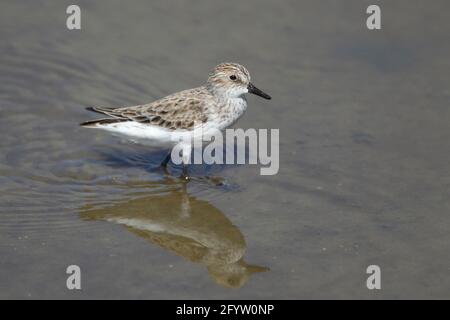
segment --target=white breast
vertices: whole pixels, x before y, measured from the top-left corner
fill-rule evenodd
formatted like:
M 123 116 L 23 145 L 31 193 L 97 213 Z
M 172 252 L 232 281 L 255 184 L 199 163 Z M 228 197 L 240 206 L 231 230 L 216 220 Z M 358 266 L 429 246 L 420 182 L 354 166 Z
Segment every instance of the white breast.
M 244 113 L 247 108 L 247 102 L 244 96 L 239 97 L 228 99 L 226 104 L 220 108 L 218 118 L 218 124 L 220 131 L 234 124 Z

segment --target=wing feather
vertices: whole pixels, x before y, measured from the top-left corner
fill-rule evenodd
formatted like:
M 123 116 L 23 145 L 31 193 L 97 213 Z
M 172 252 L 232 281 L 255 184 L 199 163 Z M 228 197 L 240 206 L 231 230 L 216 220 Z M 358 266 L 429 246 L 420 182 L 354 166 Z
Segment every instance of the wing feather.
M 208 119 L 207 105 L 213 97 L 205 88 L 200 87 L 179 92 L 148 104 L 126 107 L 113 108 L 99 107 L 90 108 L 89 110 L 104 114 L 116 119 L 122 119 L 126 121 L 132 121 L 166 128 L 172 130 L 182 129 L 189 130 L 207 121 Z

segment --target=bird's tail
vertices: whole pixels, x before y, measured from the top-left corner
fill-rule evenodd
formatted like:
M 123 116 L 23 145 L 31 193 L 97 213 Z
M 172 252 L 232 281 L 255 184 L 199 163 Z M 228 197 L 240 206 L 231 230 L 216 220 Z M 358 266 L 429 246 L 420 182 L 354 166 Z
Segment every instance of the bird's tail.
M 110 118 L 106 118 L 104 119 L 100 119 L 87 121 L 80 123 L 80 126 L 90 128 L 94 128 L 98 126 L 98 125 L 102 125 L 116 123 L 127 121 L 126 119 L 118 119 Z
M 86 110 L 98 113 L 112 117 L 113 118 L 107 118 L 92 120 L 81 123 L 80 122 L 80 126 L 91 128 L 94 128 L 100 126 L 98 125 L 102 125 L 121 122 L 128 121 L 128 119 L 122 117 L 121 118 L 119 114 L 115 114 L 114 111 L 115 108 L 105 107 L 87 107 Z
M 115 108 L 107 107 L 87 107 L 86 110 L 94 112 L 111 116 L 115 116 L 113 114 L 113 112 Z

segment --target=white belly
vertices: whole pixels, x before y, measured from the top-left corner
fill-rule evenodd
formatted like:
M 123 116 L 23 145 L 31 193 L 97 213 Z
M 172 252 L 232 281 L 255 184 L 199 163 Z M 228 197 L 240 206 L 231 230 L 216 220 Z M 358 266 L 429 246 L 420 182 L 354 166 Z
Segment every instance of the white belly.
M 115 123 L 105 125 L 101 125 L 97 126 L 97 128 L 105 130 L 117 135 L 124 137 L 136 143 L 158 147 L 164 147 L 173 145 L 172 140 L 171 132 L 167 129 L 131 121 Z
M 212 121 L 205 124 L 192 130 L 184 130 L 176 131 L 170 130 L 156 126 L 129 121 L 130 122 L 123 122 L 97 126 L 97 128 L 105 130 L 139 144 L 156 147 L 172 147 L 181 142 L 191 143 L 196 140 L 210 141 L 213 135 L 217 134 L 219 127 L 219 123 Z
M 212 135 L 216 135 L 217 131 L 221 131 L 234 124 L 243 114 L 248 106 L 245 98 L 239 98 L 228 99 L 227 104 L 217 107 L 217 112 L 211 113 L 208 118 L 208 121 L 192 130 L 183 130 L 175 131 L 157 126 L 131 121 L 99 125 L 96 128 L 105 130 L 117 135 L 122 136 L 136 143 L 157 147 L 168 147 L 173 146 L 182 141 L 187 142 L 195 140 L 205 140 L 210 141 Z

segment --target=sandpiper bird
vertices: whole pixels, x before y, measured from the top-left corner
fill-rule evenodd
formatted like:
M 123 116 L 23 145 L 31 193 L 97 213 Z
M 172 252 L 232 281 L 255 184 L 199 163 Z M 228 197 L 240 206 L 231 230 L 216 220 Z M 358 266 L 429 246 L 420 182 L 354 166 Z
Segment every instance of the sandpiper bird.
M 89 107 L 88 110 L 103 114 L 109 117 L 80 123 L 83 127 L 103 129 L 126 137 L 130 139 L 150 146 L 167 147 L 173 147 L 178 144 L 182 151 L 183 177 L 188 179 L 187 165 L 190 161 L 193 139 L 199 136 L 208 136 L 208 132 L 223 130 L 232 125 L 242 116 L 247 107 L 245 93 L 252 93 L 267 99 L 272 99 L 269 95 L 254 86 L 250 81 L 250 75 L 246 68 L 236 63 L 221 63 L 213 69 L 205 85 L 175 93 L 148 104 L 134 106 L 113 108 L 109 107 Z M 166 167 L 171 158 L 170 152 L 160 165 Z

